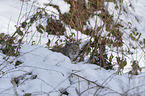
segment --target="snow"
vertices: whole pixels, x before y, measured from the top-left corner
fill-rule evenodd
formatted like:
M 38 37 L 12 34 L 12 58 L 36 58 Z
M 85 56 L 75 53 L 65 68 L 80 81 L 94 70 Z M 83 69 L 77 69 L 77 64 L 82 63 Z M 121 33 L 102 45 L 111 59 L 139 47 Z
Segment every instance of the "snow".
M 139 85 L 143 85 L 145 83 L 141 81 L 144 79 L 144 74 L 140 75 L 136 78 L 137 77 L 132 77 L 135 79 L 129 79 L 127 74 L 117 75 L 116 71 L 107 71 L 103 69 L 100 69 L 100 67 L 96 65 L 89 64 L 85 64 L 82 62 L 76 64 L 72 64 L 69 58 L 65 56 L 60 53 L 53 52 L 49 50 L 48 49 L 38 45 L 30 45 L 24 44 L 21 50 L 21 55 L 16 59 L 23 62 L 24 62 L 16 68 L 15 69 L 13 64 L 3 69 L 6 73 L 7 74 L 4 74 L 0 80 L 0 92 L 0 96 L 8 96 L 9 94 L 14 95 L 13 87 L 11 83 L 12 78 L 15 78 L 22 75 L 24 76 L 24 74 L 33 72 L 32 73 L 32 75 L 38 75 L 36 79 L 30 79 L 31 75 L 27 75 L 24 79 L 30 78 L 26 81 L 22 80 L 20 80 L 20 84 L 17 88 L 17 91 L 19 95 L 21 95 L 25 93 L 30 93 L 34 94 L 31 96 L 40 96 L 38 95 L 44 96 L 48 96 L 45 94 L 49 94 L 49 96 L 57 96 L 61 93 L 58 91 L 66 88 L 67 92 L 68 90 L 69 96 L 77 96 L 77 94 L 75 90 L 76 88 L 79 89 L 80 87 L 80 92 L 85 91 L 88 87 L 96 85 L 90 82 L 90 85 L 88 85 L 88 81 L 84 80 L 86 79 L 96 83 L 97 84 L 101 86 L 105 86 L 107 88 L 103 89 L 100 89 L 101 92 L 95 93 L 99 95 L 104 94 L 108 92 L 114 92 L 109 95 L 106 96 L 112 96 L 113 93 L 114 95 L 117 96 L 121 96 L 118 94 L 124 93 L 129 89 L 135 87 Z M 84 92 L 82 96 L 92 96 L 97 89 L 97 87 L 91 90 Z M 135 88 L 134 90 L 129 93 L 136 93 L 137 88 L 136 90 Z M 139 92 L 141 91 L 145 91 L 144 89 L 140 89 Z M 77 75 L 81 77 L 77 77 L 77 76 Z M 119 93 L 115 93 L 114 93 L 115 92 L 117 92 Z
M 103 25 L 103 21 L 97 16 L 92 17 L 94 18 L 89 18 L 88 23 L 87 21 L 87 25 L 90 29 L 92 26 L 92 29 L 97 29 L 95 28 L 99 27 Z
M 129 80 L 128 75 L 122 74 L 123 75 L 119 75 L 114 71 L 107 71 L 103 69 L 100 70 L 100 67 L 96 65 L 89 64 L 85 64 L 82 62 L 76 64 L 72 64 L 69 58 L 65 56 L 60 53 L 53 52 L 49 50 L 48 49 L 38 45 L 30 45 L 24 44 L 21 50 L 21 55 L 16 59 L 24 62 L 15 69 L 11 69 L 15 66 L 13 64 L 3 69 L 7 74 L 4 74 L 2 78 L 0 80 L 0 91 L 1 95 L 0 96 L 8 96 L 8 94 L 14 95 L 13 87 L 12 86 L 11 82 L 12 78 L 13 78 L 32 72 L 33 75 L 37 75 L 37 79 L 29 79 L 26 81 L 19 81 L 22 83 L 17 87 L 17 91 L 19 95 L 21 95 L 25 93 L 30 93 L 34 94 L 31 96 L 39 96 L 37 95 L 46 96 L 47 93 L 51 96 L 58 96 L 60 93 L 58 91 L 65 88 L 69 87 L 67 90 L 69 94 L 69 96 L 77 96 L 75 89 L 76 88 L 80 87 L 80 92 L 84 91 L 85 90 L 90 86 L 95 86 L 92 84 L 88 85 L 88 81 L 81 79 L 85 78 L 88 80 L 92 81 L 101 86 L 105 86 L 106 88 L 102 89 L 102 93 L 98 93 L 99 95 L 104 94 L 110 91 L 115 90 L 112 92 L 119 92 L 117 93 L 113 93 L 106 96 L 112 96 L 112 94 L 115 94 L 115 96 L 120 96 L 119 93 L 123 93 L 127 91 L 130 88 L 136 87 L 138 85 L 142 85 L 145 83 L 141 81 L 144 79 L 144 75 L 136 77 L 133 77 L 134 79 Z M 88 91 L 89 92 L 84 92 L 83 96 L 92 96 L 92 95 L 97 87 L 93 89 Z M 81 86 L 76 83 L 80 78 L 80 80 Z M 30 75 L 25 77 L 24 76 L 24 80 L 26 77 L 28 78 L 32 76 Z M 134 90 L 129 93 L 137 93 Z M 141 91 L 145 91 L 144 89 L 140 89 L 139 92 Z M 74 76 L 69 75 L 74 73 Z M 81 77 L 84 77 L 82 78 L 77 77 L 77 75 Z M 104 93 L 103 90 L 107 90 Z M 111 88 L 111 90 L 108 89 L 107 88 Z M 24 90 L 26 92 L 21 92 Z M 8 71 L 11 70 L 10 72 Z
M 127 95 L 132 96 L 144 96 L 145 88 L 145 82 L 143 82 L 145 78 L 145 73 L 141 73 L 140 75 L 136 76 L 130 76 L 126 74 L 118 75 L 116 71 L 108 70 L 101 68 L 101 70 L 99 66 L 82 62 L 76 63 L 72 63 L 70 59 L 66 56 L 60 53 L 54 52 L 40 45 L 31 45 L 24 43 L 20 51 L 20 56 L 16 57 L 9 57 L 8 61 L 3 60 L 4 55 L 0 52 L 0 64 L 4 62 L 0 67 L 0 96 L 14 96 L 17 94 L 21 96 L 27 93 L 31 93 L 31 96 L 60 96 L 61 92 L 66 90 L 69 94 L 69 96 L 78 96 L 82 92 L 81 96 L 125 96 Z M 19 0 L 1 0 L 0 3 L 1 8 L 0 11 L 0 21 L 1 27 L 0 25 L 1 32 L 8 33 L 12 34 L 15 30 L 15 26 L 19 17 L 22 4 Z M 139 1 L 133 0 L 133 4 L 137 13 L 136 14 L 142 19 L 140 23 L 134 22 L 135 25 L 139 24 L 137 27 L 141 33 L 145 36 L 144 31 L 144 25 L 145 25 L 144 21 L 145 19 L 144 14 L 145 5 L 144 7 L 145 1 L 143 0 L 137 0 Z M 50 3 L 60 6 L 61 13 L 69 12 L 70 6 L 62 0 L 50 0 Z M 36 4 L 33 10 L 38 6 L 44 6 L 41 4 L 49 2 L 47 0 L 37 0 L 38 4 Z M 20 81 L 18 86 L 12 83 L 13 79 L 18 78 L 18 76 Z M 92 25 L 91 26 L 95 27 L 96 22 L 92 20 L 98 17 L 94 17 L 89 19 Z M 27 10 L 30 10 L 31 3 L 26 3 L 28 4 L 24 4 L 24 7 L 28 8 Z M 85 35 L 80 35 L 82 32 L 78 32 L 80 38 L 90 38 Z M 53 11 L 58 14 L 57 10 L 51 7 L 46 10 Z M 16 61 L 24 62 L 18 66 L 14 66 Z M 68 34 L 73 31 L 75 33 L 76 31 L 72 29 L 71 30 L 67 27 Z M 44 36 L 43 41 L 42 39 L 43 44 L 42 45 L 46 43 L 47 38 Z M 21 16 L 25 14 L 26 10 L 23 9 Z M 10 63 L 11 61 L 15 61 L 11 64 Z M 123 19 L 127 18 L 122 16 Z
M 70 94 L 70 96 L 77 96 L 76 92 L 74 91 L 76 87 L 77 89 L 78 84 L 74 84 L 77 82 L 78 77 L 72 76 L 74 77 L 69 77 L 72 73 L 83 77 L 89 80 L 95 81 L 99 84 L 103 86 L 110 87 L 116 91 L 120 90 L 120 92 L 122 92 L 120 88 L 125 86 L 129 86 L 128 79 L 127 75 L 121 76 L 115 76 L 114 79 L 110 78 L 113 80 L 107 79 L 110 81 L 108 82 L 104 82 L 107 78 L 116 73 L 117 72 L 113 71 L 100 70 L 100 67 L 95 65 L 89 64 L 83 64 L 83 62 L 81 62 L 77 64 L 72 64 L 69 58 L 59 53 L 53 52 L 47 49 L 48 48 L 43 48 L 42 46 L 34 45 L 33 46 L 25 44 L 22 48 L 21 51 L 21 55 L 16 59 L 24 62 L 23 64 L 19 66 L 15 69 L 11 69 L 15 66 L 11 64 L 11 67 L 3 69 L 6 73 L 9 69 L 10 70 L 12 71 L 4 75 L 2 79 L 0 79 L 0 92 L 3 96 L 7 96 L 7 94 L 5 93 L 14 94 L 13 91 L 12 85 L 10 81 L 14 78 L 24 74 L 32 72 L 33 75 L 37 75 L 37 79 L 28 80 L 24 82 L 19 86 L 18 85 L 17 90 L 18 94 L 25 94 L 21 91 L 25 89 L 25 93 L 33 93 L 39 95 L 41 94 L 45 96 L 46 94 L 42 93 L 45 92 L 51 96 L 58 96 L 59 92 L 58 91 L 62 89 L 64 89 L 70 86 L 70 88 L 67 89 Z M 89 83 L 87 81 L 83 81 L 80 87 L 81 91 L 86 90 L 88 85 L 85 84 Z M 75 83 L 71 86 L 70 83 Z M 117 86 L 122 86 L 120 87 L 116 89 Z M 89 94 L 93 93 L 93 90 L 89 92 L 92 92 Z M 121 83 L 116 83 L 119 81 Z M 7 84 L 6 86 L 4 85 Z M 116 85 L 117 84 L 118 84 L 120 85 Z
M 61 10 L 61 14 L 68 13 L 70 9 L 70 5 L 65 2 L 63 1 L 65 0 L 37 0 L 37 1 L 39 5 L 40 7 L 40 5 L 43 6 L 45 5 L 42 5 L 46 3 L 47 4 L 48 3 L 53 4 L 59 6 L 60 10 Z M 48 7 L 47 9 L 49 9 Z
M 13 1 L 9 2 L 9 0 L 2 0 L 0 4 L 1 8 L 0 9 L 0 14 L 1 18 L 0 19 L 1 23 L 1 27 L 0 25 L 1 32 L 6 32 L 9 30 L 7 30 L 8 28 L 8 24 L 11 25 L 13 26 L 10 26 L 11 30 L 15 30 L 14 27 L 14 26 L 16 23 L 17 20 L 16 17 L 17 19 L 19 14 L 15 14 L 15 13 L 19 13 L 19 9 L 18 11 L 17 8 L 21 8 L 15 5 L 20 5 L 20 2 L 16 1 L 16 2 Z M 10 24 L 9 23 L 9 21 L 11 21 Z M 8 14 L 9 12 L 9 16 Z

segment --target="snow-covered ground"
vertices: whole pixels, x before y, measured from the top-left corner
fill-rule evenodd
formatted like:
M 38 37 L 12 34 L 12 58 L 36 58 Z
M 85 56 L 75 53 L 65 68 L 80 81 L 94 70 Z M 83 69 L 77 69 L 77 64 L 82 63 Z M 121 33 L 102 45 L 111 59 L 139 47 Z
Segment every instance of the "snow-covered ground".
M 0 78 L 0 96 L 13 96 L 17 94 L 21 96 L 27 93 L 31 93 L 32 95 L 30 96 L 60 96 L 61 92 L 61 91 L 65 91 L 69 93 L 69 95 L 67 96 L 80 96 L 79 94 L 81 94 L 81 96 L 112 96 L 112 95 L 119 96 L 126 96 L 127 93 L 128 95 L 129 96 L 138 96 L 135 94 L 139 93 L 143 96 L 144 96 L 145 88 L 144 84 L 145 74 L 139 75 L 135 77 L 131 77 L 134 79 L 130 79 L 129 80 L 128 75 L 122 74 L 123 75 L 119 75 L 114 71 L 107 71 L 103 69 L 100 70 L 100 67 L 95 65 L 89 64 L 85 64 L 82 62 L 76 64 L 72 64 L 69 58 L 65 56 L 60 53 L 53 52 L 47 49 L 48 48 L 43 48 L 42 46 L 36 45 L 31 46 L 31 45 L 24 44 L 21 50 L 21 55 L 14 60 L 15 61 L 19 61 L 24 62 L 18 66 L 14 66 L 15 62 L 11 64 L 8 63 L 14 59 L 10 57 L 9 61 L 5 62 L 1 67 L 5 67 L 2 70 Z M 18 79 L 18 83 L 15 84 L 15 83 Z M 1 59 L 1 62 L 5 61 Z M 3 55 L 1 55 L 2 59 Z M 16 85 L 15 87 L 13 86 Z
M 145 83 L 144 81 L 145 77 L 145 73 L 141 73 L 140 75 L 136 76 L 132 76 L 132 80 L 127 74 L 117 75 L 116 71 L 107 71 L 102 68 L 101 71 L 99 66 L 91 64 L 85 64 L 82 62 L 75 64 L 72 63 L 69 58 L 65 56 L 60 53 L 53 52 L 42 46 L 38 45 L 32 45 L 24 44 L 20 50 L 21 54 L 16 58 L 10 57 L 9 60 L 4 62 L 4 55 L 0 52 L 0 64 L 3 63 L 0 66 L 0 96 L 25 96 L 40 96 L 67 96 L 63 94 L 68 94 L 68 96 L 113 96 L 111 95 L 118 96 L 144 96 L 145 92 Z M 0 3 L 0 31 L 4 33 L 12 34 L 15 30 L 15 25 L 17 25 L 17 22 L 22 21 L 25 17 L 25 13 L 31 10 L 32 3 L 27 3 L 23 5 L 23 9 L 21 12 L 22 3 L 18 0 L 1 0 Z M 145 36 L 144 30 L 145 22 L 144 12 L 145 8 L 145 0 L 134 0 L 133 5 L 135 6 L 135 10 L 140 10 L 135 14 L 140 16 L 141 23 L 134 22 L 134 24 L 137 25 L 138 30 Z M 68 12 L 70 5 L 65 4 L 63 0 L 48 0 L 54 2 L 51 2 L 60 6 L 62 5 L 64 6 L 60 8 L 62 13 Z M 35 10 L 35 7 L 42 6 L 43 2 L 47 2 L 47 0 L 38 0 L 39 4 L 36 4 L 32 10 Z M 18 66 L 14 66 L 16 61 L 24 62 Z M 48 38 L 44 36 L 43 41 L 42 39 L 43 44 L 42 45 L 46 43 Z M 57 13 L 57 10 L 53 9 L 54 8 L 49 8 L 49 12 L 51 10 Z M 20 15 L 20 17 L 24 17 L 19 19 L 18 19 Z M 32 95 L 28 95 L 29 92 Z M 15 61 L 13 62 L 10 64 L 11 61 Z

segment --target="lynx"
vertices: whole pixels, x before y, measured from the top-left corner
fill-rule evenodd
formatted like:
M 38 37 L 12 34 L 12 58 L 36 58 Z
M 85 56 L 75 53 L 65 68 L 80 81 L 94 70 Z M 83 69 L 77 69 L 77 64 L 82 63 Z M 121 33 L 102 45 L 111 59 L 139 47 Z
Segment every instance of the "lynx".
M 63 54 L 67 56 L 73 61 L 75 60 L 79 53 L 80 49 L 79 44 L 77 43 L 71 43 L 67 41 L 65 46 L 63 47 L 55 47 L 51 50 L 57 52 L 61 52 Z

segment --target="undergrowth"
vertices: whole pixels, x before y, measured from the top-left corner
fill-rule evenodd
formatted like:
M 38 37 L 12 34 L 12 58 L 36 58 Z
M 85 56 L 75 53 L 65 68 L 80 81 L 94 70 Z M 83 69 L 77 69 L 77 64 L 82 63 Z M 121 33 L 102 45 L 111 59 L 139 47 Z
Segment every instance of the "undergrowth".
M 2 53 L 7 57 L 2 58 L 6 60 L 11 56 L 16 58 L 21 54 L 19 51 L 21 48 L 22 42 L 27 35 L 28 37 L 30 33 L 34 33 L 31 37 L 29 43 L 33 45 L 35 41 L 32 39 L 35 33 L 42 34 L 47 34 L 48 40 L 47 44 L 45 46 L 50 49 L 52 47 L 60 47 L 65 46 L 65 41 L 84 43 L 80 50 L 79 54 L 74 62 L 81 62 L 81 61 L 90 63 L 98 65 L 102 68 L 109 70 L 117 70 L 117 74 L 122 73 L 124 69 L 127 64 L 131 63 L 132 68 L 128 73 L 132 75 L 137 75 L 143 70 L 139 65 L 139 60 L 132 58 L 130 63 L 128 61 L 128 55 L 134 56 L 136 50 L 141 49 L 144 55 L 145 42 L 145 38 L 141 38 L 141 33 L 138 32 L 137 28 L 133 27 L 131 21 L 126 24 L 122 23 L 124 21 L 118 17 L 122 14 L 128 14 L 128 9 L 124 7 L 123 0 L 115 1 L 117 0 L 88 0 L 88 3 L 84 0 L 63 0 L 70 5 L 70 12 L 62 14 L 58 6 L 50 3 L 44 4 L 45 8 L 40 7 L 36 9 L 34 13 L 30 16 L 29 16 L 22 22 L 18 25 L 16 25 L 16 29 L 15 33 L 11 36 L 3 33 L 0 34 L 0 49 Z M 106 81 L 101 85 L 97 84 L 97 83 L 79 75 L 74 73 L 73 73 L 66 79 L 69 79 L 70 83 L 75 83 L 72 81 L 72 77 L 78 78 L 77 82 L 79 87 L 75 89 L 76 93 L 80 96 L 92 89 L 97 89 L 93 92 L 94 96 L 98 96 L 101 92 L 105 90 L 109 90 L 117 95 L 126 96 L 132 89 L 128 90 L 122 94 L 115 91 L 105 86 Z M 38 76 L 31 73 L 27 73 L 21 76 L 11 79 L 13 86 L 15 82 L 16 86 L 13 87 L 18 87 L 21 81 L 21 83 L 27 79 L 36 79 Z M 115 9 L 120 11 L 117 19 L 114 19 L 114 14 L 110 14 L 108 7 L 109 2 L 115 3 Z M 59 19 L 57 19 L 55 15 L 47 13 L 46 9 L 49 6 L 55 8 L 58 12 Z M 79 80 L 82 80 L 88 82 L 88 87 L 86 90 L 80 91 L 79 84 L 83 83 Z M 60 96 L 65 95 L 69 95 L 67 89 L 73 85 L 73 84 L 68 87 L 64 89 L 59 89 Z M 79 38 L 79 32 L 84 35 L 88 36 L 87 42 Z M 51 35 L 58 37 L 53 46 L 49 45 L 55 40 L 48 37 Z M 76 30 L 76 33 L 67 34 L 67 28 Z M 24 63 L 20 61 L 15 61 L 14 65 L 16 69 L 20 64 Z M 95 18 L 95 26 L 91 26 L 90 18 Z M 125 42 L 126 37 L 123 35 L 127 33 L 127 38 L 129 42 Z M 35 26 L 35 32 L 33 32 L 30 29 Z M 31 96 L 31 93 L 27 93 L 23 96 Z M 99 19 L 102 24 L 98 25 Z M 131 30 L 128 34 L 126 30 Z M 137 17 L 135 16 L 136 20 L 139 22 Z M 28 74 L 29 78 L 25 78 Z M 65 39 L 60 38 L 64 36 Z M 129 5 L 131 6 L 131 1 Z M 47 23 L 42 23 L 45 21 Z M 113 78 L 112 76 L 108 78 Z M 109 93 L 105 93 L 105 95 Z M 24 0 L 21 1 L 24 2 Z
M 62 14 L 60 8 L 59 10 L 59 6 L 49 3 L 48 4 L 44 4 L 46 8 L 40 8 L 42 7 L 37 8 L 33 14 L 25 19 L 22 23 L 21 21 L 19 26 L 17 24 L 15 33 L 11 36 L 6 35 L 2 34 L 0 38 L 2 47 L 1 48 L 3 54 L 10 56 L 17 56 L 21 53 L 19 53 L 19 49 L 21 48 L 22 40 L 31 33 L 30 28 L 35 26 L 36 30 L 34 34 L 38 32 L 39 34 L 44 34 L 47 33 L 47 36 L 52 35 L 57 36 L 57 40 L 56 40 L 54 45 L 57 46 L 66 45 L 62 42 L 66 42 L 66 40 L 72 42 L 82 42 L 80 43 L 86 42 L 81 48 L 80 52 L 75 61 L 76 62 L 84 61 L 90 63 L 98 65 L 101 67 L 105 68 L 107 70 L 112 69 L 110 70 L 115 70 L 119 71 L 117 72 L 121 74 L 125 67 L 128 63 L 132 63 L 131 67 L 133 68 L 129 71 L 129 74 L 136 75 L 137 75 L 140 70 L 141 72 L 141 68 L 139 66 L 139 61 L 134 59 L 131 60 L 131 62 L 127 62 L 128 58 L 127 54 L 133 56 L 135 53 L 131 50 L 137 50 L 139 47 L 144 53 L 145 43 L 145 39 L 141 39 L 141 33 L 139 33 L 137 29 L 133 27 L 131 23 L 129 21 L 127 24 L 121 23 L 124 21 L 118 17 L 123 13 L 128 14 L 128 9 L 124 7 L 123 2 L 123 0 L 118 1 L 92 0 L 88 0 L 88 3 L 84 0 L 64 0 L 66 3 L 70 5 L 70 11 L 67 13 Z M 119 13 L 117 20 L 115 19 L 113 14 L 110 14 L 108 7 L 109 2 L 115 3 L 115 7 L 117 11 L 118 9 L 120 14 Z M 47 13 L 46 9 L 49 5 L 50 6 L 56 9 L 59 13 L 59 19 L 55 19 L 57 17 L 52 14 Z M 81 32 L 81 34 L 85 34 L 89 37 L 87 41 L 88 42 L 81 40 L 83 39 L 78 38 L 78 32 Z M 76 30 L 77 33 L 71 33 L 69 36 L 67 33 L 66 27 Z M 94 18 L 95 16 L 95 26 L 91 26 L 91 22 L 89 20 L 90 18 Z M 50 45 L 53 40 L 48 38 L 48 41 L 46 45 L 49 49 Z M 125 42 L 124 34 L 128 34 L 129 43 Z M 32 40 L 32 39 L 34 35 L 33 34 L 29 42 L 34 45 L 35 40 Z M 97 25 L 98 20 L 101 20 L 102 24 L 101 25 Z M 15 45 L 15 40 L 17 40 L 18 44 L 19 45 Z M 65 36 L 65 40 L 61 38 L 61 36 Z M 126 30 L 130 30 L 130 33 L 127 33 Z M 139 45 L 137 45 L 137 46 L 132 43 L 134 42 Z M 45 24 L 42 22 L 46 21 L 46 23 Z M 135 16 L 136 20 L 138 20 L 137 16 L 136 18 Z M 19 39 L 16 39 L 16 37 L 19 37 Z M 130 1 L 130 5 L 131 7 L 131 3 Z M 41 35 L 40 35 L 40 39 L 41 39 Z M 113 66 L 117 66 L 116 70 L 116 67 Z
M 59 38 L 64 35 L 66 40 L 72 42 L 79 42 L 79 41 L 83 42 L 83 40 L 79 39 L 78 36 L 78 32 L 80 32 L 90 37 L 87 41 L 87 43 L 83 45 L 80 51 L 79 56 L 77 56 L 76 62 L 85 61 L 94 64 L 96 64 L 108 70 L 109 69 L 114 70 L 114 66 L 115 66 L 119 67 L 116 69 L 120 74 L 124 69 L 124 68 L 127 64 L 132 62 L 132 70 L 128 73 L 131 74 L 138 74 L 138 71 L 141 71 L 141 68 L 139 66 L 139 61 L 135 60 L 131 60 L 131 62 L 128 62 L 128 56 L 126 55 L 131 55 L 135 54 L 130 50 L 136 50 L 137 48 L 131 43 L 135 42 L 139 44 L 143 52 L 144 46 L 145 44 L 144 39 L 141 39 L 141 33 L 138 32 L 136 28 L 135 29 L 129 21 L 127 24 L 122 23 L 123 20 L 119 18 L 120 14 L 127 14 L 129 9 L 124 7 L 123 0 L 117 1 L 113 0 L 115 1 L 89 0 L 87 2 L 84 0 L 64 0 L 66 3 L 70 5 L 70 9 L 69 13 L 66 13 L 62 14 L 60 8 L 59 10 L 59 6 L 49 3 L 44 5 L 47 7 L 43 8 L 38 8 L 35 13 L 23 22 L 22 22 L 20 26 L 17 26 L 17 30 L 18 31 L 14 32 L 23 37 L 27 34 L 29 34 L 28 31 L 30 27 L 36 23 L 36 31 L 41 34 L 47 33 L 49 38 L 49 35 L 54 35 L 58 37 L 54 45 L 59 47 L 60 45 L 64 45 L 65 40 L 63 39 Z M 118 18 L 114 20 L 114 15 L 109 13 L 108 5 L 110 1 L 111 2 L 115 4 L 115 8 L 119 11 Z M 53 15 L 52 14 L 48 14 L 45 9 L 46 8 L 48 7 L 46 6 L 51 6 L 56 9 L 59 13 L 59 19 L 58 19 Z M 66 26 L 68 26 L 72 29 L 76 29 L 77 33 L 72 33 L 71 35 L 67 35 L 66 28 Z M 125 42 L 124 33 L 125 35 L 127 29 L 128 29 L 132 32 L 128 33 L 129 44 Z M 95 17 L 96 19 L 95 23 L 96 22 L 95 26 L 90 27 L 91 25 L 89 21 L 90 18 L 94 18 Z M 51 43 L 54 39 L 48 39 L 47 46 L 49 48 Z M 103 22 L 101 25 L 97 25 L 98 20 L 101 20 Z M 44 21 L 45 20 L 48 22 L 44 25 L 42 22 L 39 23 L 40 20 Z M 132 6 L 130 1 L 130 6 L 126 6 L 128 7 Z M 31 41 L 32 45 L 35 41 Z M 85 59 L 86 55 L 89 58 Z M 136 18 L 135 16 L 136 20 L 138 20 L 137 16 Z

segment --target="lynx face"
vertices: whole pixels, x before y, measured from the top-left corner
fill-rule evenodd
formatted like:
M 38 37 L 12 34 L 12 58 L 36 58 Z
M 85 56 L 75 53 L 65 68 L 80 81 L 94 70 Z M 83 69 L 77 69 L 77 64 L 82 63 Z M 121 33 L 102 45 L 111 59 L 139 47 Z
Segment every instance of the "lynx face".
M 65 50 L 65 55 L 66 55 L 72 60 L 73 60 L 78 56 L 79 52 L 80 49 L 78 44 L 74 43 L 69 43 L 71 44 L 67 44 L 66 43 L 65 48 L 64 52 Z

